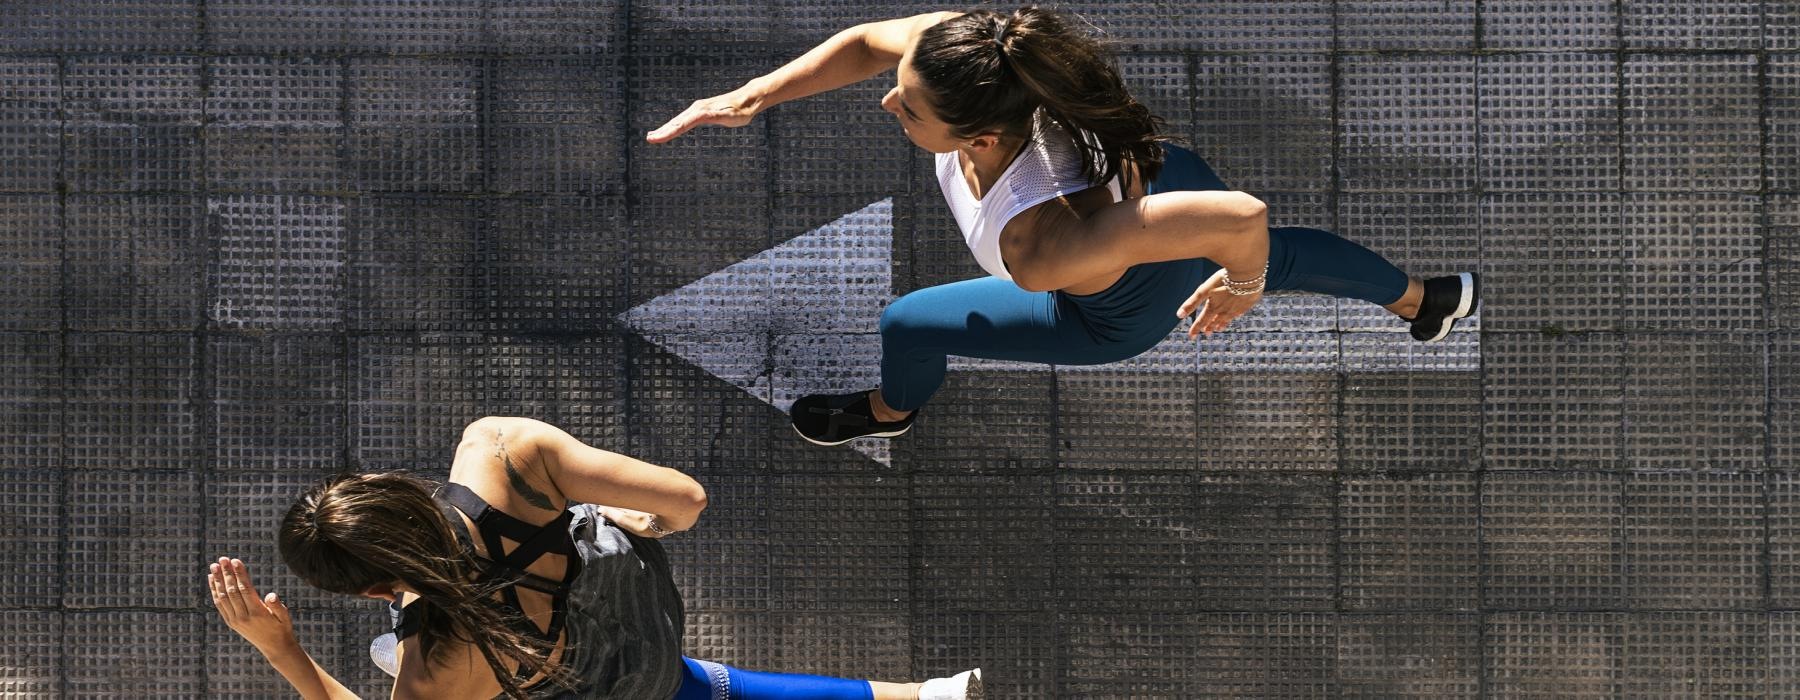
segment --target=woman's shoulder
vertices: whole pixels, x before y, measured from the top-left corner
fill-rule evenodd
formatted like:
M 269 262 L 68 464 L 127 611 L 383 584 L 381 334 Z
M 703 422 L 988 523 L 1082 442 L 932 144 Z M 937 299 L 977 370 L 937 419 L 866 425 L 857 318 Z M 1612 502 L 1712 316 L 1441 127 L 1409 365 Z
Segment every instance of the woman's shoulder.
M 1073 136 L 1052 123 L 1034 129 L 1031 137 L 1023 146 L 1013 166 L 1008 170 L 1002 183 L 1020 208 L 1034 206 L 1059 196 L 1091 187 L 1083 167 L 1083 153 L 1073 142 Z
M 401 698 L 492 697 L 500 691 L 499 685 L 478 649 L 468 643 L 452 639 L 438 640 L 433 643 L 444 645 L 443 651 L 434 651 L 430 660 L 421 651 L 418 638 L 400 640 L 399 663 L 391 697 Z
M 548 425 L 534 419 L 492 416 L 479 419 L 467 425 L 456 449 L 448 480 L 472 491 L 490 506 L 516 518 L 541 525 L 554 519 L 564 509 L 554 483 L 545 472 L 540 441 Z

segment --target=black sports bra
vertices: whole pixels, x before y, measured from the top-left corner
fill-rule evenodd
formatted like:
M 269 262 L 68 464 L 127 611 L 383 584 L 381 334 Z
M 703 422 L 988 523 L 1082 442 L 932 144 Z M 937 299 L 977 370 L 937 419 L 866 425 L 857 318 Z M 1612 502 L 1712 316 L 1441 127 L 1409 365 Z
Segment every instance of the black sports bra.
M 476 558 L 481 567 L 480 583 L 486 584 L 501 583 L 502 600 L 494 602 L 502 611 L 517 620 L 519 632 L 554 643 L 562 634 L 571 584 L 581 572 L 582 562 L 570 534 L 573 511 L 565 510 L 552 522 L 539 526 L 522 521 L 494 508 L 471 490 L 458 483 L 446 483 L 432 496 L 449 520 L 463 550 L 474 556 L 473 539 L 458 510 L 475 523 L 488 556 Z M 540 630 L 526 618 L 516 590 L 519 585 L 552 596 L 552 617 L 548 629 Z M 562 554 L 569 564 L 561 581 L 557 581 L 530 573 L 527 568 L 544 554 Z M 394 630 L 397 639 L 404 640 L 419 633 L 423 621 L 415 608 L 427 601 L 417 600 L 401 609 Z M 509 552 L 503 546 L 503 537 L 519 544 Z M 529 676 L 529 670 L 521 666 L 520 677 Z

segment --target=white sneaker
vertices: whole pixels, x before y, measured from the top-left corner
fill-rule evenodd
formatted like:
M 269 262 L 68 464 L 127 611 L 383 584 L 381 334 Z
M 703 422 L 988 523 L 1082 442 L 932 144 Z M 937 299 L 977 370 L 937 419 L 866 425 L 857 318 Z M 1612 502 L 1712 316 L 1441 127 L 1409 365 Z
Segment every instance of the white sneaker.
M 977 668 L 962 672 L 948 678 L 938 678 L 927 680 L 921 685 L 919 700 L 984 700 L 985 696 L 980 669 Z
M 373 639 L 370 646 L 370 654 L 375 664 L 390 676 L 397 678 L 397 639 L 395 634 L 390 632 L 379 636 Z

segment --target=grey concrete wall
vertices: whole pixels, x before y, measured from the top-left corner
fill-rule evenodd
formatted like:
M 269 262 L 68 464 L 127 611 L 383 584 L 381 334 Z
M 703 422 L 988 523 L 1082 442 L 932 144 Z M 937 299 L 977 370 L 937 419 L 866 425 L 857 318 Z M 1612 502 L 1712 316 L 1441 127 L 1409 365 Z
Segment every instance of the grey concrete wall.
M 1330 227 L 1425 275 L 1478 268 L 1489 286 L 1478 328 L 1425 351 L 1371 309 L 1312 297 L 1275 297 L 1231 333 L 1096 370 L 964 362 L 910 434 L 887 450 L 819 449 L 794 439 L 778 407 L 827 371 L 866 372 L 874 314 L 892 294 L 976 275 L 922 157 L 877 106 L 885 79 L 773 110 L 751 127 L 646 147 L 639 137 L 692 99 L 737 86 L 850 23 L 928 7 L 914 3 L 306 0 L 29 0 L 0 6 L 0 343 L 0 696 L 274 697 L 286 686 L 205 607 L 200 576 L 207 555 L 241 555 L 292 602 L 313 656 L 370 695 L 386 693 L 363 649 L 385 620 L 374 604 L 307 591 L 274 560 L 272 521 L 302 486 L 334 470 L 408 468 L 441 475 L 460 426 L 485 413 L 538 416 L 592 443 L 694 473 L 714 503 L 697 531 L 668 540 L 690 608 L 690 655 L 761 669 L 909 679 L 985 666 L 997 697 L 1795 696 L 1800 693 L 1800 478 L 1800 2 L 1345 0 L 1067 3 L 1120 42 L 1121 64 L 1138 93 L 1231 182 L 1270 201 L 1276 222 Z

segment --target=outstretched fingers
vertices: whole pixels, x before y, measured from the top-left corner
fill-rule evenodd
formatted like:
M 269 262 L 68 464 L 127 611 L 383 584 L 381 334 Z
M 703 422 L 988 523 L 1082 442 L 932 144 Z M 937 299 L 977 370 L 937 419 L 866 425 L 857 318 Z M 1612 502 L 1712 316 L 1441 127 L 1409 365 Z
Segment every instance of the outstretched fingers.
M 665 143 L 688 131 L 695 126 L 703 111 L 700 103 L 694 103 L 675 117 L 656 129 L 646 133 L 646 142 L 653 144 L 660 144 Z
M 209 563 L 207 578 L 211 603 L 222 610 L 224 590 L 221 571 L 217 562 Z
M 230 559 L 230 565 L 237 578 L 239 585 L 238 591 L 239 601 L 246 611 L 258 611 L 262 609 L 263 600 L 254 587 L 245 564 L 240 559 Z
M 222 557 L 210 566 L 214 583 L 215 605 L 228 621 L 238 619 L 246 613 L 239 591 L 240 587 L 230 559 Z
M 742 123 L 733 123 L 732 112 L 720 98 L 711 98 L 696 101 L 662 126 L 646 134 L 646 141 L 652 144 L 666 143 L 698 126 L 709 124 L 727 126 L 740 126 Z
M 1207 287 L 1203 285 L 1187 298 L 1179 307 L 1176 315 L 1181 318 L 1185 318 L 1193 315 L 1198 310 L 1204 308 L 1206 299 Z
M 260 597 L 250 578 L 247 565 L 241 560 L 221 557 L 208 566 L 208 583 L 213 602 L 226 626 L 267 655 L 272 650 L 288 649 L 297 643 L 294 637 L 290 613 L 284 603 L 272 592 L 266 599 Z
M 739 127 L 749 124 L 757 110 L 746 103 L 746 98 L 736 93 L 728 94 L 697 100 L 673 118 L 660 127 L 647 133 L 645 137 L 647 142 L 653 144 L 666 143 L 695 128 L 704 125 L 727 127 Z
M 1223 330 L 1236 316 L 1226 309 L 1224 303 L 1216 303 L 1209 301 L 1195 322 L 1190 330 L 1190 338 L 1197 333 L 1204 333 L 1208 336 L 1215 332 Z
M 1187 337 L 1191 340 L 1197 338 L 1202 331 L 1210 335 L 1212 326 L 1217 320 L 1220 305 L 1213 302 L 1214 294 L 1220 286 L 1219 282 L 1224 273 L 1222 269 L 1210 277 L 1198 287 L 1178 309 L 1178 316 L 1186 318 L 1198 312 L 1199 315 L 1189 327 Z

